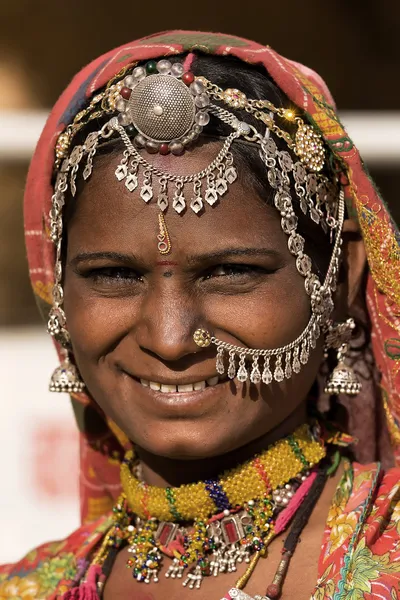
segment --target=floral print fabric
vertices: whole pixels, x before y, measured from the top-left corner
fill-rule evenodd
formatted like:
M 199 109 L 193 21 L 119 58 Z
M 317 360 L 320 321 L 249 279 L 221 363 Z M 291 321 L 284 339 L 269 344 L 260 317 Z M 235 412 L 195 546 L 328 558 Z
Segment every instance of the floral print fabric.
M 393 469 L 383 474 L 378 464 L 362 465 L 357 463 L 346 465 L 345 472 L 340 484 L 337 489 L 328 515 L 319 562 L 319 578 L 311 600 L 370 600 L 378 598 L 395 600 L 399 597 L 400 565 L 400 469 Z
M 86 570 L 93 549 L 99 544 L 112 522 L 112 518 L 108 515 L 89 525 L 80 528 L 63 541 L 45 544 L 29 552 L 22 560 L 15 564 L 0 566 L 0 600 L 18 600 L 55 599 L 79 582 Z

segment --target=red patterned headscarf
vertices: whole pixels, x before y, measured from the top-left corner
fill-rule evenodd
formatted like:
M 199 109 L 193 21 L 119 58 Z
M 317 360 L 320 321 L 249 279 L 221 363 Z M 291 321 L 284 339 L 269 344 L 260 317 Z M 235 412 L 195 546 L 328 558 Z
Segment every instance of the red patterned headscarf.
M 395 462 L 400 462 L 400 234 L 386 206 L 370 178 L 357 149 L 341 124 L 330 93 L 322 79 L 314 71 L 283 57 L 270 48 L 241 38 L 221 34 L 181 31 L 173 31 L 151 36 L 122 46 L 107 53 L 93 61 L 76 75 L 53 108 L 40 139 L 31 163 L 25 194 L 25 234 L 32 285 L 43 314 L 47 316 L 51 303 L 51 293 L 53 284 L 54 248 L 49 236 L 49 215 L 52 192 L 51 183 L 57 137 L 86 105 L 96 92 L 125 67 L 138 61 L 195 51 L 209 54 L 234 56 L 248 63 L 263 66 L 291 101 L 304 111 L 306 117 L 320 133 L 340 163 L 346 176 L 345 193 L 349 213 L 358 223 L 364 242 L 368 261 L 367 304 L 371 327 L 374 360 L 380 375 L 378 398 L 369 398 L 357 411 L 363 420 L 366 410 L 384 415 L 389 433 Z M 81 513 L 83 521 L 92 520 L 107 511 L 119 490 L 119 462 L 122 448 L 128 442 L 114 424 L 106 421 L 102 432 L 88 431 L 87 424 L 91 422 L 84 413 L 92 410 L 92 400 L 82 393 L 72 398 L 81 434 Z M 379 457 L 368 455 L 367 461 Z

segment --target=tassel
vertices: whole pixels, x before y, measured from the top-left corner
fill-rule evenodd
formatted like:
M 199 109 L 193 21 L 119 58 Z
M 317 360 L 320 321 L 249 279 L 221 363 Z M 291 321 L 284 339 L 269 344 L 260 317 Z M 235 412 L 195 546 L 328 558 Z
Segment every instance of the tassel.
M 88 570 L 85 582 L 80 585 L 69 590 L 62 596 L 62 600 L 100 600 L 99 595 L 97 589 L 97 583 L 100 576 L 102 572 L 101 565 L 91 565 Z
M 285 530 L 286 527 L 289 522 L 296 513 L 298 509 L 303 502 L 307 495 L 313 483 L 316 478 L 317 474 L 316 472 L 310 474 L 304 482 L 299 487 L 289 505 L 285 510 L 281 512 L 276 521 L 275 528 L 275 534 L 278 534 Z

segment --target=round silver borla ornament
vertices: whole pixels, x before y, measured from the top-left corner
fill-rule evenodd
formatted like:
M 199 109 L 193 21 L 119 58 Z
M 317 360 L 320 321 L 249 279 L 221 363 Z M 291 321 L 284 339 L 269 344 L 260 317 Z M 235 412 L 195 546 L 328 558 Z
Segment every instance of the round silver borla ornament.
M 146 77 L 134 88 L 130 97 L 126 111 L 130 115 L 133 125 L 145 137 L 155 142 L 162 143 L 168 143 L 174 140 L 178 140 L 185 136 L 192 128 L 195 122 L 196 109 L 195 100 L 187 85 L 177 78 L 170 75 L 155 74 Z

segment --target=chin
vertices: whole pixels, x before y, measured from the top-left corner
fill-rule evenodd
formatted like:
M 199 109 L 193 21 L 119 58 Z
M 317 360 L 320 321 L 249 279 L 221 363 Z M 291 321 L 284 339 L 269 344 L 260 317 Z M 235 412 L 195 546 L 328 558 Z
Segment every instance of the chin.
M 239 438 L 236 431 L 222 431 L 218 428 L 203 424 L 182 422 L 174 423 L 170 422 L 151 426 L 147 431 L 132 431 L 130 438 L 132 442 L 153 455 L 175 460 L 196 460 L 210 458 L 223 454 L 241 446 L 243 442 Z

